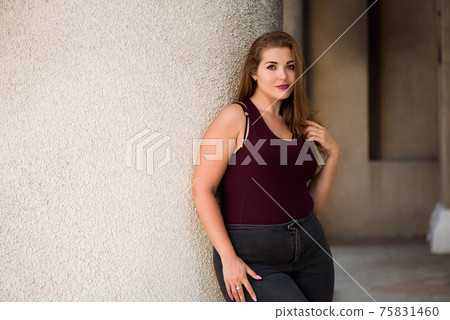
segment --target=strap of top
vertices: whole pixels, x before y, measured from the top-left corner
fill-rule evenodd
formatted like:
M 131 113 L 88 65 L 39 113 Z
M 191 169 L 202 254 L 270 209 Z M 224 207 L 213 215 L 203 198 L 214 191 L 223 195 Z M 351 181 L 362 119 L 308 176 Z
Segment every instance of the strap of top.
M 246 124 L 244 133 L 244 137 L 243 140 L 245 140 L 246 136 L 248 123 L 249 119 L 248 112 L 247 108 L 244 103 L 240 102 L 232 102 L 239 104 L 242 108 L 246 117 Z M 294 132 L 292 134 L 292 139 L 295 139 Z
M 249 119 L 248 112 L 248 111 L 244 103 L 240 102 L 233 102 L 239 104 L 242 108 L 244 112 L 244 114 L 246 117 L 246 122 L 244 134 L 243 140 L 247 139 L 246 138 L 247 128 Z

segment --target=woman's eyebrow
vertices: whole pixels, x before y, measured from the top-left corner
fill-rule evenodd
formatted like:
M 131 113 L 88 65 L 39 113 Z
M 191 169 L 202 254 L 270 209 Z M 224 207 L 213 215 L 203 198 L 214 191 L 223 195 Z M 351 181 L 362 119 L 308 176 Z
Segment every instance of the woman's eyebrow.
M 265 63 L 265 64 L 269 63 L 278 64 L 276 61 L 269 61 Z M 292 63 L 295 61 L 291 60 L 287 62 L 285 63 L 287 64 Z

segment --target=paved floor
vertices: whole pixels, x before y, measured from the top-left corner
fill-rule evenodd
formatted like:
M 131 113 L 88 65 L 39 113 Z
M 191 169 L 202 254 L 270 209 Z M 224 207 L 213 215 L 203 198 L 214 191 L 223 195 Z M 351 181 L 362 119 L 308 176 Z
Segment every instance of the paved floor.
M 371 301 L 375 300 L 380 302 L 393 301 L 450 301 L 450 254 L 431 254 L 428 243 L 424 241 L 408 241 L 386 242 L 382 244 L 378 240 L 376 244 L 347 244 L 341 243 L 329 244 L 335 261 L 335 291 L 333 301 Z

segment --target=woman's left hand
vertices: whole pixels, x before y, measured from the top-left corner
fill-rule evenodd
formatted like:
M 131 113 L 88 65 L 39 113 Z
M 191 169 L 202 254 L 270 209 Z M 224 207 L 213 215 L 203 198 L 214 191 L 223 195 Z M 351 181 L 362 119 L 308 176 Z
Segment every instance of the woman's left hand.
M 329 133 L 326 128 L 311 120 L 305 120 L 310 125 L 305 129 L 305 134 L 307 139 L 316 141 L 320 143 L 326 151 L 329 156 L 339 156 L 339 146 L 337 143 Z

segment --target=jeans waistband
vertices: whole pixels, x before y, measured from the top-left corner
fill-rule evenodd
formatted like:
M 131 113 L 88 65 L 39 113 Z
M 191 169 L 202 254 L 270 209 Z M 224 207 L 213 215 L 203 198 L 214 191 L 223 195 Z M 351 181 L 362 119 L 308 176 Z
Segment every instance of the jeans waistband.
M 308 216 L 302 218 L 290 220 L 290 221 L 280 224 L 268 224 L 264 225 L 254 224 L 225 224 L 226 229 L 279 229 L 281 230 L 288 229 L 290 230 L 297 227 L 302 224 L 303 224 L 308 221 L 315 217 L 315 215 L 312 211 Z

